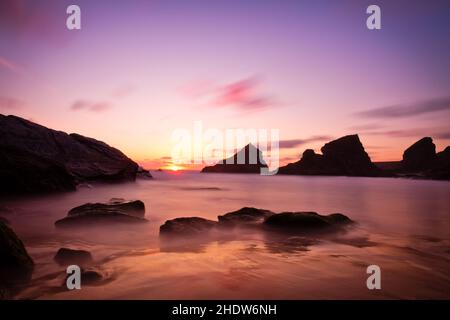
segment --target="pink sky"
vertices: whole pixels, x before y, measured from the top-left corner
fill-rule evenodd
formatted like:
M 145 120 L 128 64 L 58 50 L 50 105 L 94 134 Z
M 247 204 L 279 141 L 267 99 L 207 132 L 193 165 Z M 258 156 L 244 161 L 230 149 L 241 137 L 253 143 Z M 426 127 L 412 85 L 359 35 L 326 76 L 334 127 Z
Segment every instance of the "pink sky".
M 3 0 L 0 8 L 0 113 L 18 115 L 55 129 L 78 133 L 98 139 L 118 148 L 136 161 L 153 168 L 168 165 L 172 149 L 171 136 L 177 127 L 192 130 L 194 121 L 202 121 L 205 128 L 227 129 L 232 128 L 278 129 L 285 146 L 281 151 L 282 162 L 296 161 L 305 148 L 319 149 L 328 139 L 358 133 L 372 159 L 378 161 L 400 159 L 404 149 L 424 135 L 433 137 L 439 151 L 449 144 L 450 86 L 450 29 L 448 1 L 435 1 L 432 6 L 423 2 L 399 1 L 394 4 L 381 1 L 383 30 L 369 31 L 365 26 L 367 1 L 347 1 L 331 4 L 327 1 L 191 1 L 131 1 L 115 4 L 105 1 L 75 1 L 82 9 L 82 30 L 69 32 L 65 26 L 65 8 L 74 1 L 49 1 Z

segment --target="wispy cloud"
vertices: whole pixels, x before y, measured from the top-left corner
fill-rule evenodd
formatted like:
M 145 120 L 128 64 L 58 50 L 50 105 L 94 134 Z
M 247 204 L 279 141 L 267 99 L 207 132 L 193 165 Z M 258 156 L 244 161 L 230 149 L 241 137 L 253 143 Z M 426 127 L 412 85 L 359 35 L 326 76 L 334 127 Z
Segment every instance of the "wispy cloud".
M 367 124 L 357 125 L 349 127 L 350 130 L 358 132 L 366 131 L 370 130 L 374 130 L 378 129 L 383 128 L 383 125 L 374 123 L 371 123 Z
M 115 88 L 114 89 L 111 93 L 111 96 L 114 98 L 118 99 L 125 98 L 129 96 L 134 92 L 136 91 L 136 88 L 132 85 L 128 84 L 124 84 Z
M 22 73 L 23 71 L 22 67 L 21 67 L 15 63 L 10 60 L 5 58 L 5 57 L 0 56 L 0 68 L 6 69 L 14 73 Z
M 297 147 L 308 143 L 322 141 L 328 141 L 333 140 L 333 138 L 329 136 L 314 136 L 304 139 L 281 140 L 279 140 L 279 148 L 282 149 L 289 149 Z
M 233 106 L 242 110 L 260 110 L 265 109 L 274 105 L 274 103 L 271 98 L 259 92 L 258 87 L 260 81 L 256 78 L 252 77 L 228 84 L 218 90 L 214 103 L 217 106 Z
M 16 111 L 17 109 L 21 109 L 25 104 L 26 103 L 22 100 L 11 97 L 5 96 L 0 96 L 0 110 L 5 111 Z
M 101 112 L 109 110 L 112 106 L 107 102 L 95 102 L 84 100 L 76 100 L 70 107 L 71 111 L 76 111 L 85 110 L 93 112 Z
M 406 105 L 396 105 L 378 108 L 373 109 L 356 113 L 356 115 L 361 117 L 382 118 L 397 118 L 408 117 L 425 114 L 448 110 L 450 110 L 450 97 L 442 97 L 429 100 L 422 101 L 414 104 Z
M 450 132 L 442 128 L 413 128 L 409 129 L 390 130 L 378 131 L 370 131 L 364 132 L 364 135 L 383 136 L 387 136 L 393 138 L 418 138 L 426 136 L 429 136 L 440 139 L 450 139 Z
M 225 84 L 215 84 L 211 81 L 199 81 L 191 83 L 180 88 L 179 91 L 184 96 L 197 101 L 202 101 L 207 107 L 220 108 L 232 108 L 236 110 L 247 112 L 261 111 L 279 105 L 279 103 L 270 95 L 262 93 L 262 81 L 259 77 L 253 76 Z
M 436 138 L 441 139 L 450 139 L 450 131 L 446 131 L 448 132 L 442 132 L 435 135 Z

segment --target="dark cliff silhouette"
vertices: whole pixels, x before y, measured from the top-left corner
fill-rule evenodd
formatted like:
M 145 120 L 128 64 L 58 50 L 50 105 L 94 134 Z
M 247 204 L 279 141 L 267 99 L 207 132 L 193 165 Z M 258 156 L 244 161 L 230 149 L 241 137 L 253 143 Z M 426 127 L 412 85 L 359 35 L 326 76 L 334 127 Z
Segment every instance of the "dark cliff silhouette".
M 134 180 L 138 171 L 138 165 L 121 152 L 103 142 L 76 134 L 68 134 L 64 132 L 53 130 L 16 116 L 8 116 L 0 115 L 0 193 L 29 193 L 74 190 L 79 183 L 91 181 L 116 182 Z
M 201 173 L 260 173 L 262 168 L 267 168 L 267 166 L 263 159 L 262 152 L 252 144 L 249 144 L 231 157 L 223 160 L 213 166 L 208 166 L 202 169 Z
M 298 161 L 279 168 L 279 174 L 304 175 L 322 175 L 355 176 L 377 176 L 381 175 L 381 170 L 374 165 L 365 150 L 357 135 L 348 135 L 327 143 L 321 148 L 322 154 L 316 154 L 311 148 L 304 151 L 302 158 Z

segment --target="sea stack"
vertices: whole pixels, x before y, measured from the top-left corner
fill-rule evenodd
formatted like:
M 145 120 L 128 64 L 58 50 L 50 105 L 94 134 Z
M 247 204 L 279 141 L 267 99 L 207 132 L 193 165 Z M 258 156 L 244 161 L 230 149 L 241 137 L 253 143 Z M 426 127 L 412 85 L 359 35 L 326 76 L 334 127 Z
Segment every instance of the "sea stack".
M 345 176 L 378 176 L 381 172 L 372 162 L 369 156 L 366 152 L 357 134 L 345 136 L 327 143 L 321 148 L 322 154 L 316 154 L 313 150 L 309 149 L 304 152 L 301 160 L 287 165 L 279 169 L 279 174 L 306 175 L 322 175 Z
M 231 157 L 220 161 L 214 166 L 208 166 L 202 169 L 201 173 L 261 173 L 262 168 L 268 168 L 268 167 L 263 158 L 262 151 L 250 143 L 235 154 Z

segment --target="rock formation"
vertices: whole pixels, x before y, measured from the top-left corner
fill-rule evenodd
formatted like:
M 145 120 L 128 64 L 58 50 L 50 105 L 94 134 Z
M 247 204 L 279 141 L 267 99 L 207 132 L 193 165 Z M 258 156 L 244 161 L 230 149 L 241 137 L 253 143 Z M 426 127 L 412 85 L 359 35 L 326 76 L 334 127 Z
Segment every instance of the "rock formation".
M 346 216 L 338 213 L 327 215 L 321 215 L 315 212 L 285 212 L 270 216 L 264 221 L 264 225 L 270 227 L 291 232 L 301 233 L 306 232 L 321 231 L 325 231 L 329 229 L 338 227 L 352 223 L 352 220 Z
M 396 171 L 400 175 L 404 175 L 413 177 L 446 180 L 450 179 L 450 147 L 446 147 L 446 149 L 436 154 L 436 148 L 431 137 L 424 137 L 405 150 L 402 161 L 400 163 L 400 168 Z
M 108 203 L 88 203 L 74 208 L 70 210 L 67 216 L 55 222 L 55 227 L 70 227 L 96 225 L 119 224 L 132 224 L 149 222 L 144 218 L 145 212 L 145 207 L 143 202 L 139 200 L 126 202 L 119 199 L 113 199 Z
M 201 173 L 260 173 L 262 168 L 267 168 L 267 165 L 264 161 L 262 152 L 252 144 L 249 144 L 231 157 L 223 160 L 213 166 L 208 166 L 202 169 Z
M 34 263 L 32 259 L 29 255 L 22 242 L 10 227 L 0 221 L 0 287 L 6 287 L 19 283 L 24 283 L 30 280 L 32 272 L 34 267 Z
M 138 165 L 118 150 L 100 141 L 77 134 L 70 134 L 50 129 L 19 117 L 0 115 L 0 176 L 0 193 L 28 193 L 75 190 L 76 185 L 81 182 L 92 181 L 117 182 L 135 180 L 138 169 Z
M 358 135 L 348 135 L 327 143 L 321 148 L 322 154 L 316 154 L 313 150 L 309 149 L 304 152 L 301 160 L 297 162 L 289 164 L 279 169 L 279 174 L 310 175 L 332 175 L 355 176 L 376 176 L 380 175 L 380 171 L 372 162 L 359 139 Z
M 90 252 L 83 250 L 77 250 L 66 248 L 60 248 L 56 254 L 54 258 L 54 259 L 58 264 L 63 265 L 69 265 L 73 264 L 80 265 L 84 265 L 92 262 L 92 256 Z
M 160 235 L 166 238 L 176 239 L 178 237 L 193 237 L 213 235 L 224 235 L 228 229 L 236 227 L 249 228 L 276 231 L 284 233 L 327 232 L 338 230 L 354 222 L 345 215 L 337 213 L 328 215 L 323 215 L 313 212 L 291 212 L 275 213 L 268 210 L 249 207 L 245 207 L 238 210 L 222 215 L 218 217 L 218 222 L 198 217 L 186 217 L 178 218 L 166 221 L 160 228 Z M 211 231 L 218 231 L 212 234 Z
M 405 150 L 403 154 L 402 167 L 403 171 L 416 172 L 425 170 L 431 167 L 433 163 L 436 159 L 436 148 L 431 137 L 424 137 L 415 143 Z
M 217 227 L 218 222 L 198 217 L 183 217 L 170 220 L 167 220 L 164 224 L 160 226 L 160 236 L 204 236 L 208 234 L 213 228 Z
M 268 210 L 254 208 L 252 207 L 244 207 L 239 210 L 222 215 L 218 216 L 219 225 L 227 227 L 232 226 L 240 226 L 245 225 L 247 226 L 262 223 L 263 220 L 270 216 L 274 214 L 274 213 Z

